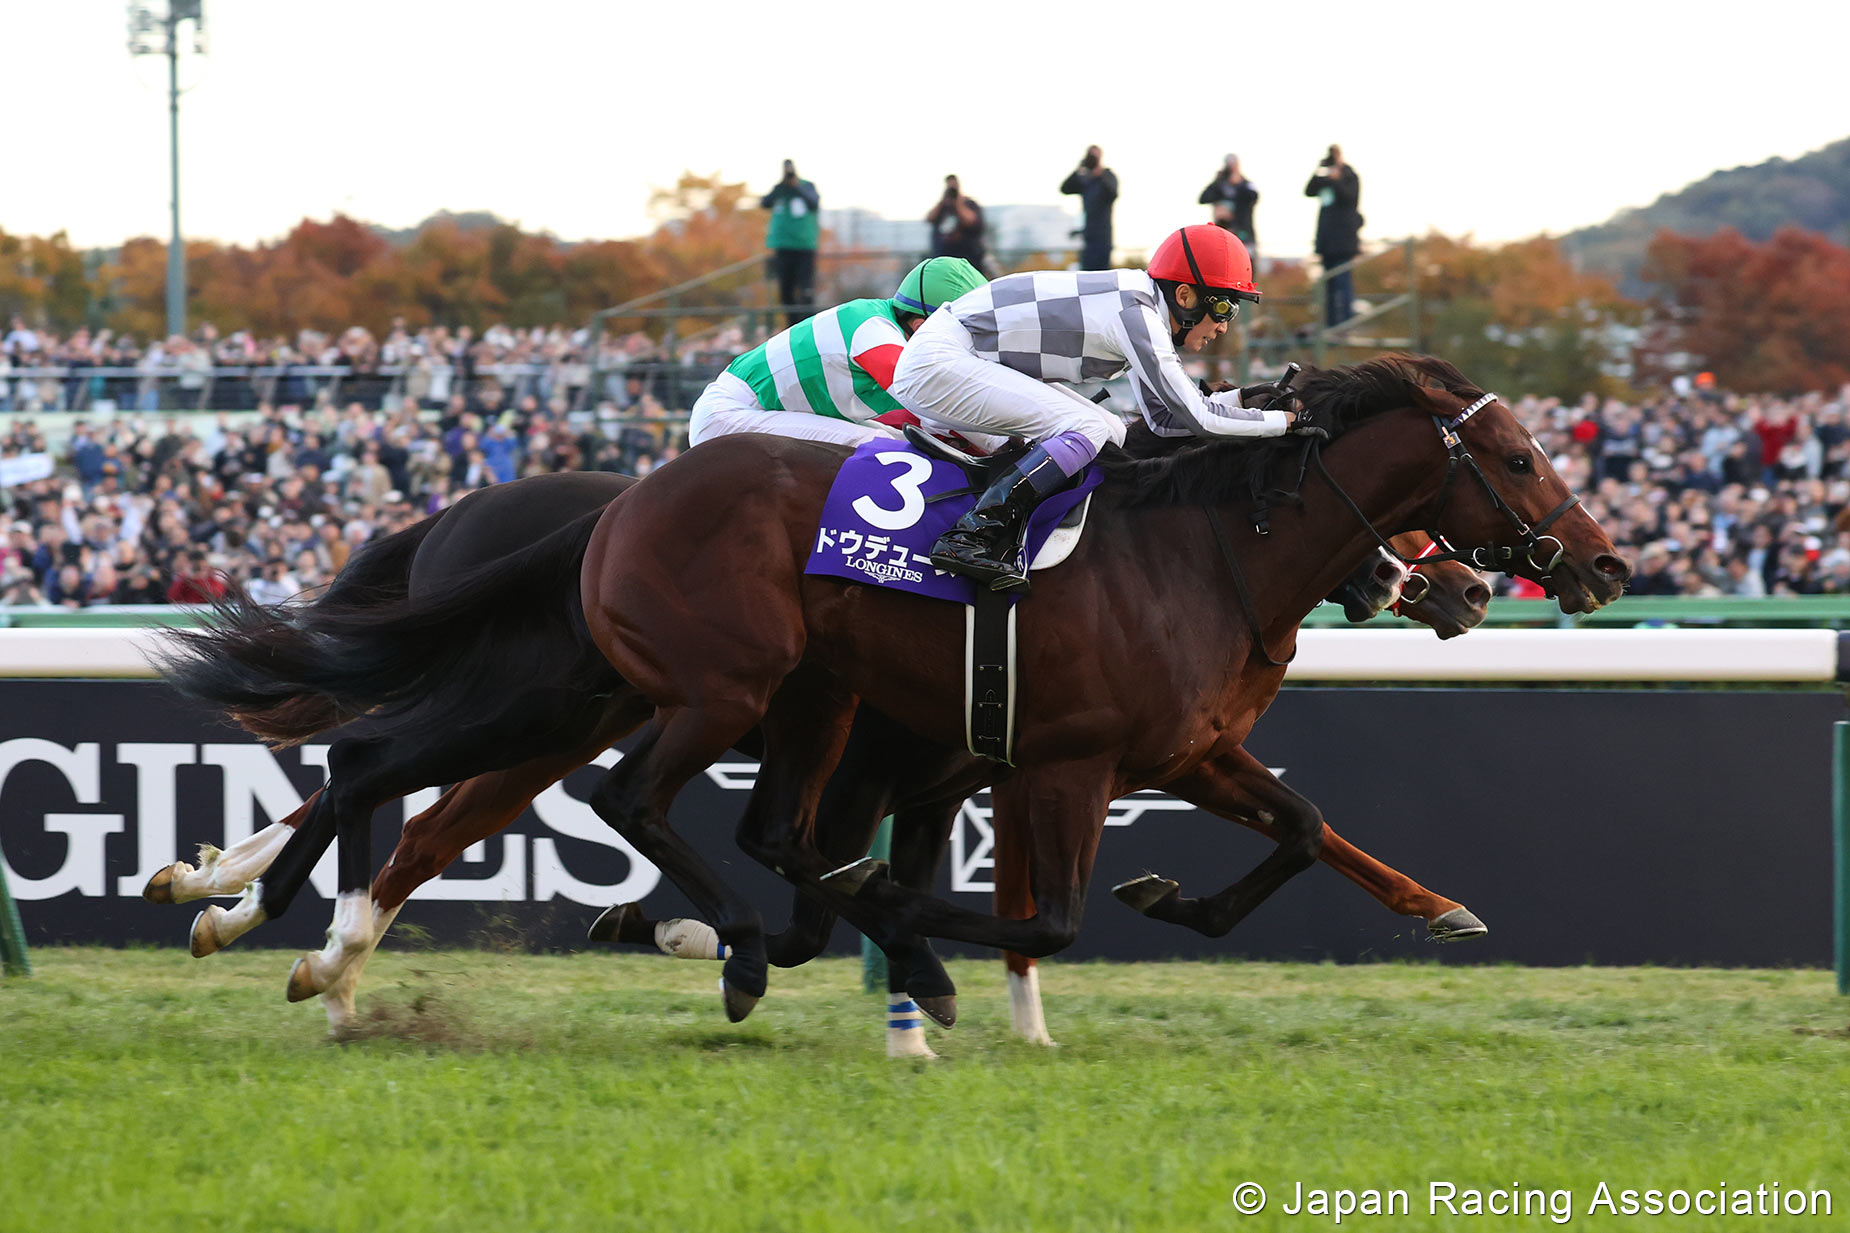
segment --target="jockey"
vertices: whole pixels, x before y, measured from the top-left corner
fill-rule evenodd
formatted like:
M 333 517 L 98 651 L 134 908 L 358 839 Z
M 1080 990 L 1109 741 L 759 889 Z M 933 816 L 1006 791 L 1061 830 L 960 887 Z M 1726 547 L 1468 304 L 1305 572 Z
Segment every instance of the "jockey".
M 1243 300 L 1259 300 L 1246 248 L 1233 234 L 1211 223 L 1175 231 L 1158 247 L 1146 270 L 1030 272 L 1006 276 L 961 296 L 927 321 L 903 351 L 889 392 L 913 412 L 952 429 L 1028 437 L 1035 443 L 936 544 L 930 558 L 939 568 L 973 577 L 997 590 L 1022 589 L 1027 582 L 1020 560 L 1029 515 L 1041 500 L 1067 486 L 1107 443 L 1123 444 L 1126 423 L 1087 394 L 1128 369 L 1134 398 L 1151 429 L 1160 435 L 1257 438 L 1318 429 L 1299 422 L 1294 411 L 1259 409 L 1279 394 L 1271 384 L 1204 395 L 1183 371 L 1177 348 L 1196 351 L 1225 332 Z
M 888 389 L 905 342 L 940 305 L 983 285 L 983 276 L 962 258 L 936 257 L 922 262 L 905 275 L 892 299 L 858 299 L 824 311 L 794 325 L 734 361 L 702 394 L 690 412 L 689 439 L 693 446 L 726 434 L 753 432 L 851 445 L 898 434 L 874 418 L 902 408 Z

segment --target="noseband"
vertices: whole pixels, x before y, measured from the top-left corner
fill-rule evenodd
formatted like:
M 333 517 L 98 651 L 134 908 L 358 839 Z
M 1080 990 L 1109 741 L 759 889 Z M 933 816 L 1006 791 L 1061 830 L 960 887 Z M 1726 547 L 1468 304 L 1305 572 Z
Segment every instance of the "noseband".
M 1311 459 L 1321 476 L 1333 488 L 1384 549 L 1408 565 L 1460 561 L 1482 570 L 1512 572 L 1519 550 L 1544 583 L 1565 554 L 1564 544 L 1555 536 L 1544 534 L 1560 517 L 1580 503 L 1577 495 L 1571 494 L 1531 527 L 1502 499 L 1464 443 L 1460 429 L 1473 416 L 1497 400 L 1495 393 L 1485 393 L 1453 417 L 1431 416 L 1448 456 L 1447 470 L 1431 515 L 1428 534 L 1443 550 L 1409 559 L 1399 554 L 1326 470 L 1320 450 L 1313 442 Z M 1505 517 L 1521 541 L 1521 547 L 1490 545 L 1466 549 L 1456 548 L 1436 530 L 1461 467 L 1474 476 L 1494 509 Z M 1555 545 L 1551 551 L 1544 548 L 1545 543 Z
M 1572 493 L 1531 528 L 1499 495 L 1464 444 L 1459 428 L 1471 417 L 1498 399 L 1494 393 L 1485 393 L 1450 420 L 1438 415 L 1431 417 L 1448 452 L 1447 471 L 1431 517 L 1432 527 L 1437 527 L 1460 467 L 1466 467 L 1477 479 L 1494 509 L 1503 515 L 1521 539 L 1528 563 L 1545 579 L 1559 563 L 1565 551 L 1563 543 L 1555 536 L 1542 534 L 1564 514 L 1579 504 L 1579 497 Z M 1461 560 L 1480 569 L 1507 572 L 1518 549 L 1491 545 L 1464 551 L 1454 549 L 1434 530 L 1428 533 L 1447 550 L 1428 561 Z M 1553 543 L 1554 549 L 1541 559 L 1543 543 Z
M 1473 416 L 1497 400 L 1495 393 L 1485 393 L 1451 418 L 1435 414 L 1431 417 L 1448 454 L 1447 470 L 1431 516 L 1428 535 L 1434 542 L 1412 559 L 1400 554 L 1326 469 L 1318 436 L 1305 436 L 1298 477 L 1300 487 L 1307 467 L 1313 466 L 1385 552 L 1413 571 L 1409 580 L 1418 578 L 1424 585 L 1418 595 L 1402 603 L 1418 603 L 1430 593 L 1430 580 L 1417 573 L 1418 566 L 1458 560 L 1482 570 L 1509 572 L 1518 548 L 1494 545 L 1458 550 L 1436 529 L 1460 468 L 1467 468 L 1482 487 L 1493 508 L 1503 514 L 1517 534 L 1528 563 L 1545 583 L 1566 552 L 1564 545 L 1556 536 L 1542 534 L 1579 501 L 1572 493 L 1532 527 L 1503 500 L 1466 447 L 1459 429 Z M 1295 656 L 1295 649 L 1283 660 L 1275 659 L 1265 646 L 1254 600 L 1215 509 L 1210 506 L 1206 512 L 1212 534 L 1231 572 L 1241 608 L 1255 635 L 1253 652 L 1271 667 L 1286 667 Z M 1261 536 L 1268 533 L 1261 504 L 1254 528 Z M 1544 553 L 1543 544 L 1553 543 L 1554 551 Z

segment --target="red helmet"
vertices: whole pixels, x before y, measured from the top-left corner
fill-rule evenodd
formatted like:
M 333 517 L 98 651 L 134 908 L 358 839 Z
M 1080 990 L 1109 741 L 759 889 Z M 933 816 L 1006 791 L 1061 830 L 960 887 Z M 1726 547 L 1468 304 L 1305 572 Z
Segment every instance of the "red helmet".
M 1216 225 L 1203 223 L 1184 227 L 1169 235 L 1158 247 L 1148 266 L 1148 274 L 1155 280 L 1229 292 L 1234 299 L 1258 301 L 1261 294 L 1254 284 L 1251 258 L 1243 243 L 1230 232 Z

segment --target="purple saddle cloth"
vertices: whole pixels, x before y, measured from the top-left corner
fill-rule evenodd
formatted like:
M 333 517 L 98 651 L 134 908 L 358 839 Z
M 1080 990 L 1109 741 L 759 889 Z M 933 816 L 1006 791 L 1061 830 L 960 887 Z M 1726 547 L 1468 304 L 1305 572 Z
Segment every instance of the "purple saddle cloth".
M 976 503 L 967 477 L 957 466 L 922 454 L 905 442 L 882 440 L 862 444 L 841 468 L 832 484 L 805 574 L 827 576 L 966 604 L 974 602 L 977 586 L 972 580 L 935 568 L 928 559 L 933 543 Z M 1101 475 L 1096 465 L 1089 467 L 1078 484 L 1043 501 L 1030 520 L 1027 555 L 1031 561 L 1063 518 L 1100 483 Z

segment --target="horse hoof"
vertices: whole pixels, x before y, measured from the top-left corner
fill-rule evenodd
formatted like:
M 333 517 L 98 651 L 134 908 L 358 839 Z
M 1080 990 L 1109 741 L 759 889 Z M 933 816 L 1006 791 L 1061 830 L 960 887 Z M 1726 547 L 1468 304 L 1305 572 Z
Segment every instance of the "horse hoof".
M 1151 907 L 1166 897 L 1176 894 L 1179 889 L 1178 883 L 1150 872 L 1112 887 L 1112 892 L 1115 897 L 1140 913 L 1147 914 Z
M 925 1015 L 941 1027 L 948 1030 L 954 1026 L 957 1016 L 956 995 L 934 997 L 914 997 L 913 1001 Z
M 175 902 L 173 886 L 173 881 L 182 873 L 180 865 L 176 863 L 163 868 L 152 875 L 143 888 L 142 897 L 148 902 L 160 904 L 171 904 Z
M 735 1024 L 743 1021 L 761 1000 L 759 996 L 746 993 L 729 985 L 722 975 L 719 984 L 719 988 L 728 1020 Z
M 820 880 L 824 886 L 851 896 L 857 894 L 874 877 L 884 875 L 888 868 L 888 862 L 872 857 L 867 857 L 826 874 Z
M 886 1054 L 889 1059 L 916 1059 L 935 1060 L 939 1057 L 926 1042 L 922 1031 L 910 1031 L 901 1033 L 889 1033 L 886 1048 Z
M 1439 942 L 1451 942 L 1487 936 L 1488 929 L 1476 916 L 1462 906 L 1448 911 L 1428 922 L 1430 939 Z
M 314 979 L 308 956 L 304 955 L 298 958 L 291 970 L 287 986 L 287 1000 L 292 1003 L 296 1003 L 308 1000 L 319 995 L 321 991 L 314 983 Z
M 607 944 L 617 944 L 621 939 L 626 918 L 633 914 L 640 915 L 638 905 L 632 902 L 614 906 L 605 910 L 587 930 L 587 939 L 592 942 Z
M 203 958 L 217 952 L 223 945 L 217 928 L 218 922 L 228 915 L 224 909 L 213 904 L 198 913 L 192 926 L 190 937 L 190 953 L 195 958 Z

